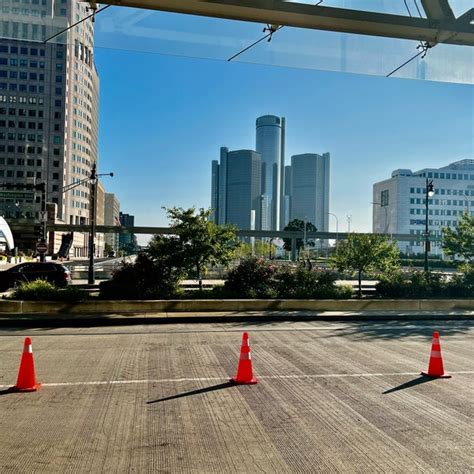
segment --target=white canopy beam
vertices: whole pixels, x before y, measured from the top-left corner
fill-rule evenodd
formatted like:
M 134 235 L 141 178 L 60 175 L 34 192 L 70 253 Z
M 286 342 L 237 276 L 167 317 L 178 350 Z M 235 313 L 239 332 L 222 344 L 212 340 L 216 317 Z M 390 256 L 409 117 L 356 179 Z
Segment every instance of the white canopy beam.
M 455 18 L 452 10 L 449 4 L 449 0 L 421 0 L 423 8 L 425 12 L 427 17 L 431 20 L 442 21 L 453 21 Z
M 276 0 L 106 0 L 99 3 L 121 6 L 204 16 L 287 26 L 403 39 L 425 41 L 431 44 L 443 43 L 474 46 L 474 25 L 464 21 L 457 21 L 454 17 L 447 1 L 439 0 L 429 0 L 422 2 L 439 6 L 431 8 L 426 5 L 428 19 L 346 9 L 287 2 Z

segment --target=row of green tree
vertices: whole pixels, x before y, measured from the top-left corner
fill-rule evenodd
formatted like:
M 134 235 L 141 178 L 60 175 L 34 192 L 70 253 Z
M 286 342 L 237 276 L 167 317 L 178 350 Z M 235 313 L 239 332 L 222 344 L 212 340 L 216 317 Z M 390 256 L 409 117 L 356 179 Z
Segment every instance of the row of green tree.
M 203 209 L 193 209 L 171 208 L 166 210 L 170 223 L 170 228 L 176 232 L 170 236 L 155 235 L 145 250 L 138 255 L 134 263 L 124 264 L 111 280 L 101 284 L 101 293 L 102 297 L 145 298 L 171 296 L 179 292 L 179 284 L 185 277 L 192 277 L 199 280 L 199 286 L 202 291 L 202 279 L 209 268 L 218 265 L 227 266 L 234 261 L 241 245 L 236 236 L 236 229 L 233 225 L 219 226 L 208 220 L 212 211 Z M 396 244 L 383 235 L 359 234 L 349 234 L 348 239 L 337 243 L 336 251 L 331 259 L 331 266 L 341 272 L 356 274 L 359 284 L 358 293 L 361 297 L 361 283 L 363 275 L 377 272 L 382 275 L 396 276 L 400 274 L 400 253 Z M 466 213 L 460 218 L 457 229 L 444 229 L 443 249 L 446 254 L 461 256 L 467 270 L 472 271 L 474 252 L 474 218 Z M 312 225 L 306 231 L 316 231 Z

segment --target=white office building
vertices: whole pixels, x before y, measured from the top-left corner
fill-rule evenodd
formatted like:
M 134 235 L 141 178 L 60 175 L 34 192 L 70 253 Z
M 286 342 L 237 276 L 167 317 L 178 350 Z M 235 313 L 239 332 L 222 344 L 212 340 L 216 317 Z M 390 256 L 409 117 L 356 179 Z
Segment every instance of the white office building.
M 391 178 L 374 184 L 373 189 L 373 232 L 391 234 L 399 233 L 413 235 L 413 240 L 398 243 L 401 251 L 408 254 L 419 254 L 424 252 L 424 242 L 426 211 L 425 195 L 426 191 L 426 179 L 432 180 L 435 194 L 428 202 L 428 225 L 431 243 L 431 255 L 442 255 L 441 245 L 442 229 L 446 227 L 455 228 L 461 215 L 466 212 L 474 216 L 474 159 L 465 159 L 450 164 L 439 169 L 429 168 L 414 172 L 408 169 L 399 169 L 392 172 Z

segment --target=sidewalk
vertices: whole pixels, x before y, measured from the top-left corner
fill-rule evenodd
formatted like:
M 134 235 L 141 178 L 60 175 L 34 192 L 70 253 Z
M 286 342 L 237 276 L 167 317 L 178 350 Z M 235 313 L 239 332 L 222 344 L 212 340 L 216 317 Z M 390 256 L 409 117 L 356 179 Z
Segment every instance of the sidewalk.
M 414 321 L 463 321 L 467 324 L 474 319 L 474 311 L 457 310 L 455 311 L 304 311 L 227 311 L 205 312 L 159 312 L 116 314 L 67 314 L 63 313 L 53 314 L 42 313 L 32 314 L 0 314 L 0 325 L 25 324 L 35 323 L 40 326 L 44 324 L 80 324 L 106 325 L 117 324 L 136 324 L 208 322 L 230 322 L 234 321 L 245 322 L 257 322 L 268 323 L 272 321 L 305 321 L 364 322 L 389 321 L 407 322 Z

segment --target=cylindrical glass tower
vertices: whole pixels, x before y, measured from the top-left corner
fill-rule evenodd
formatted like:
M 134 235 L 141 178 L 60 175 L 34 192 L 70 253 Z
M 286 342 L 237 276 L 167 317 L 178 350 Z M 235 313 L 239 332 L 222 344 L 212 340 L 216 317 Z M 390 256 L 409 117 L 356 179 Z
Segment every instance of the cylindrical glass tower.
M 283 148 L 284 140 L 284 119 L 276 116 L 268 115 L 257 118 L 256 123 L 256 151 L 260 153 L 262 158 L 262 207 L 261 218 L 262 222 L 261 226 L 262 230 L 280 230 L 280 208 L 281 178 L 282 160 L 284 160 L 284 152 Z

